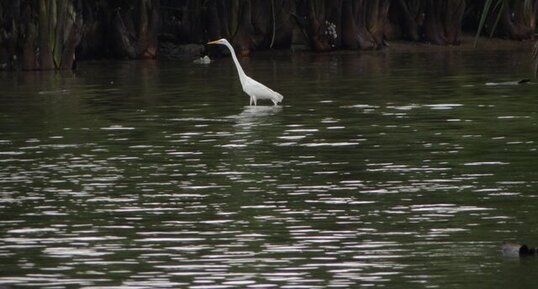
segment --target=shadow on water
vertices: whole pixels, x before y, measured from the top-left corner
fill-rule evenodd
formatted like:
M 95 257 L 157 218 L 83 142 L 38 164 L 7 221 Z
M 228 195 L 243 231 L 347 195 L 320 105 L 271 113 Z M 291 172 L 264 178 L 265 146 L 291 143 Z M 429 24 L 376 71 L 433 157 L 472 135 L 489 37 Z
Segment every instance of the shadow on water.
M 401 53 L 384 51 L 360 54 L 260 54 L 243 64 L 246 72 L 284 94 L 283 106 L 249 106 L 229 58 L 202 67 L 187 63 L 88 63 L 79 74 L 68 77 L 26 75 L 19 77 L 3 74 L 0 79 L 3 90 L 0 103 L 0 286 L 65 288 L 70 287 L 101 288 L 351 288 L 363 286 L 398 288 L 503 288 L 509 284 L 513 288 L 530 288 L 535 285 L 532 276 L 538 265 L 536 258 L 503 258 L 499 252 L 503 239 L 537 244 L 538 226 L 536 180 L 536 96 L 534 84 L 494 87 L 483 84 L 526 78 L 526 53 L 472 52 Z

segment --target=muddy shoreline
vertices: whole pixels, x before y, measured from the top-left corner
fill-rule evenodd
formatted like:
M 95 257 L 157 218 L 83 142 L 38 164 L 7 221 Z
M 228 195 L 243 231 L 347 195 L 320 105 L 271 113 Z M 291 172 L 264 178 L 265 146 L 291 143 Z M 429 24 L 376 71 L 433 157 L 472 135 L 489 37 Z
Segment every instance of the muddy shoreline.
M 250 55 L 242 57 L 250 57 L 254 58 L 259 55 L 306 53 L 319 54 L 363 54 L 385 52 L 400 52 L 417 53 L 441 51 L 478 51 L 482 50 L 486 51 L 499 50 L 529 51 L 529 60 L 532 56 L 532 50 L 536 42 L 533 40 L 527 40 L 519 41 L 504 39 L 480 37 L 476 46 L 474 36 L 470 35 L 462 35 L 460 45 L 437 45 L 429 43 L 419 42 L 413 42 L 402 40 L 387 42 L 387 46 L 382 49 L 376 50 L 359 50 L 341 49 L 324 52 L 317 52 L 307 49 L 301 49 L 297 50 L 291 49 L 265 49 L 253 51 Z M 157 59 L 180 59 L 188 60 L 208 55 L 213 58 L 227 57 L 229 51 L 214 49 L 201 44 L 192 44 L 180 45 L 166 44 L 164 50 L 160 48 Z
M 475 48 L 475 40 L 474 36 L 469 35 L 465 35 L 461 37 L 462 42 L 458 45 L 449 45 L 443 46 L 426 43 L 399 41 L 390 42 L 390 49 L 401 51 L 429 51 L 431 50 L 436 51 L 455 50 L 453 51 L 479 50 L 527 50 L 532 54 L 532 49 L 535 42 L 534 40 L 526 40 L 518 41 L 505 39 L 495 38 L 480 37 Z

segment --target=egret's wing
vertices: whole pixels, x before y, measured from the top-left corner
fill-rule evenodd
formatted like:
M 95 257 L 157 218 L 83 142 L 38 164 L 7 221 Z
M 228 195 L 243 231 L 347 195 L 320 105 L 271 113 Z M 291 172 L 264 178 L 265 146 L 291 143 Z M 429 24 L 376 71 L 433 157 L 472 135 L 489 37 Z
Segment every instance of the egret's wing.
M 245 83 L 245 91 L 247 94 L 251 94 L 259 98 L 262 97 L 267 97 L 273 94 L 273 91 L 269 88 L 263 84 L 249 77 Z
M 283 97 L 282 95 L 278 93 L 261 83 L 249 77 L 245 83 L 245 85 L 244 89 L 246 93 L 259 99 L 275 99 L 279 102 L 282 101 Z

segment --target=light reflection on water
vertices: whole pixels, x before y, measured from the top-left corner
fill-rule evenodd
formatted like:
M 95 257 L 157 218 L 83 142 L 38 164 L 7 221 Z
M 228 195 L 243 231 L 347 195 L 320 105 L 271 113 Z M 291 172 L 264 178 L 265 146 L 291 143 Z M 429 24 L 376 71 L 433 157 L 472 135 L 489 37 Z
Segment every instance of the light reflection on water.
M 0 283 L 20 287 L 157 288 L 347 288 L 360 285 L 396 288 L 501 287 L 518 272 L 533 272 L 537 265 L 533 260 L 516 261 L 503 259 L 499 253 L 501 240 L 536 240 L 536 136 L 535 85 L 495 88 L 484 86 L 486 76 L 504 81 L 514 75 L 493 75 L 481 65 L 477 55 L 448 53 L 449 65 L 436 54 L 407 59 L 407 54 L 372 53 L 361 57 L 351 54 L 316 56 L 261 55 L 246 63 L 244 68 L 285 94 L 284 106 L 245 106 L 249 99 L 242 95 L 228 58 L 204 68 L 185 63 L 119 63 L 106 70 L 90 63 L 74 78 L 55 76 L 17 80 L 4 75 L 1 81 L 6 90 L 0 110 L 0 264 Z M 514 58 L 524 62 L 525 54 L 497 64 L 499 71 L 513 71 Z M 516 286 L 528 288 L 532 278 L 522 278 Z M 435 63 L 428 73 L 420 68 Z

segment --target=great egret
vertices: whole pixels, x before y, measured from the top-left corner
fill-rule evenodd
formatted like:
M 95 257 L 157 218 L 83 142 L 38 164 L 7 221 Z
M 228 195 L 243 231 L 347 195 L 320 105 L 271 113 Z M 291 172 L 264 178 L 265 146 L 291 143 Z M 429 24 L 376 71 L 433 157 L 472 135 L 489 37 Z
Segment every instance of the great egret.
M 283 96 L 279 93 L 271 89 L 248 76 L 244 72 L 242 68 L 239 63 L 234 50 L 232 46 L 226 39 L 223 38 L 218 40 L 209 42 L 206 44 L 216 44 L 225 45 L 230 51 L 234 62 L 237 69 L 241 85 L 244 92 L 250 96 L 250 105 L 257 105 L 257 99 L 268 99 L 272 101 L 275 106 L 283 100 Z

